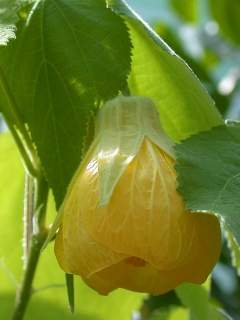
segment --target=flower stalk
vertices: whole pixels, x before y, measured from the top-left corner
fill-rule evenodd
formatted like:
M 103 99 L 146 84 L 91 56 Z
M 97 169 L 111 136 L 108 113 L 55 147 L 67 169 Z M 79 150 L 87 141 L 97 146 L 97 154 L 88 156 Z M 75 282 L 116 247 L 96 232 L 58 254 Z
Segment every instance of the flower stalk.
M 38 263 L 40 256 L 42 247 L 47 237 L 48 232 L 45 226 L 45 220 L 47 203 L 48 195 L 48 187 L 46 181 L 42 178 L 34 181 L 36 185 L 35 203 L 34 207 L 33 222 L 33 231 L 30 238 L 30 245 L 28 254 L 28 258 L 26 262 L 26 268 L 25 268 L 22 280 L 17 292 L 14 311 L 12 316 L 12 320 L 22 320 L 24 317 L 28 303 L 33 292 L 33 282 Z

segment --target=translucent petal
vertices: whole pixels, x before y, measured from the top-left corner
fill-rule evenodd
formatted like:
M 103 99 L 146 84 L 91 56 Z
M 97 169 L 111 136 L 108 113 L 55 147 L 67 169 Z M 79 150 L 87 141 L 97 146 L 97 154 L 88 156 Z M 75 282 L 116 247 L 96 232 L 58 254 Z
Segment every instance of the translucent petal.
M 102 294 L 107 294 L 111 291 L 117 288 L 123 288 L 139 292 L 148 292 L 154 294 L 162 294 L 174 288 L 183 282 L 203 283 L 207 278 L 212 268 L 218 259 L 220 252 L 220 230 L 217 218 L 213 216 L 205 214 L 193 213 L 195 214 L 189 214 L 193 220 L 197 223 L 198 230 L 194 239 L 192 249 L 185 261 L 185 264 L 176 269 L 168 270 L 159 270 L 147 263 L 137 266 L 128 262 L 129 258 L 120 262 L 93 275 L 85 280 L 88 284 L 90 286 Z
M 75 206 L 79 208 L 79 214 L 82 215 L 82 223 L 91 236 L 96 240 L 116 252 L 120 252 L 130 256 L 136 256 L 148 261 L 160 269 L 173 268 L 182 263 L 182 255 L 185 255 L 191 244 L 194 232 L 194 228 L 191 227 L 187 228 L 184 224 L 185 209 L 182 199 L 176 191 L 176 175 L 174 169 L 174 161 L 156 146 L 149 141 L 145 140 L 139 152 L 123 174 L 119 181 L 107 206 L 98 208 L 99 185 L 98 172 L 97 168 L 98 164 L 94 159 L 89 163 L 95 163 L 95 170 L 85 170 L 77 180 L 77 185 L 73 187 L 71 194 L 66 204 L 71 201 L 71 198 L 77 198 L 77 194 L 83 194 L 84 198 Z M 185 242 L 184 232 L 188 234 L 188 238 Z M 88 165 L 88 168 L 93 167 L 93 165 Z
M 55 252 L 59 263 L 65 272 L 80 275 L 92 287 L 100 293 L 105 294 L 119 287 L 135 291 L 160 294 L 172 289 L 183 282 L 201 283 L 205 281 L 219 257 L 221 243 L 220 226 L 218 220 L 215 216 L 204 213 L 190 213 L 186 211 L 183 201 L 176 190 L 176 174 L 174 168 L 174 161 L 162 150 L 151 142 L 145 139 L 138 153 L 123 173 L 115 188 L 109 203 L 104 207 L 99 207 L 99 160 L 95 152 L 89 153 L 82 167 L 75 176 L 61 210 L 63 214 L 62 223 L 55 242 Z
M 125 255 L 116 253 L 93 240 L 84 229 L 78 215 L 73 213 L 72 215 L 65 214 L 63 218 L 62 224 L 58 232 L 55 242 L 55 254 L 61 267 L 65 272 L 75 274 L 84 277 L 89 277 L 90 275 L 117 263 L 122 260 L 128 257 Z

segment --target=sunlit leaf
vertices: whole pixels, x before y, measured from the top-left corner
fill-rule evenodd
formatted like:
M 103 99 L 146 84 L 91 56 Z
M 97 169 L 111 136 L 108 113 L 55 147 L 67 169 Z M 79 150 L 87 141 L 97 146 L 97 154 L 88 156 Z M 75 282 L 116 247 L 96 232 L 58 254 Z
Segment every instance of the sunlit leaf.
M 209 318 L 209 309 L 208 294 L 207 290 L 202 287 L 198 285 L 190 284 L 183 284 L 176 289 L 176 292 L 184 305 L 188 308 L 193 315 L 195 320 L 214 320 Z
M 185 62 L 177 56 L 157 34 L 128 7 L 125 1 L 121 0 L 109 0 L 108 2 L 112 7 L 116 11 L 123 15 L 129 27 L 133 45 L 132 58 L 132 72 L 130 78 L 130 88 L 132 94 L 147 96 L 153 99 L 160 113 L 162 124 L 169 136 L 178 141 L 200 131 L 206 130 L 223 122 L 212 100 L 203 86 Z
M 189 311 L 187 309 L 181 308 L 177 308 L 173 310 L 172 311 L 170 315 L 168 320 L 189 320 Z

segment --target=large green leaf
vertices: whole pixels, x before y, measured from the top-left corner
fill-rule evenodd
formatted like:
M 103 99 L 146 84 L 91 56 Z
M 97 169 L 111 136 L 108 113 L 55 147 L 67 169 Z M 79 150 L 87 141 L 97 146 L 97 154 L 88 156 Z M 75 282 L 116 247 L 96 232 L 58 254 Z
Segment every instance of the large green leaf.
M 137 294 L 122 290 L 118 290 L 107 297 L 102 297 L 86 286 L 81 280 L 76 278 L 76 285 L 75 289 L 76 297 L 75 301 L 76 307 L 75 314 L 71 315 L 70 311 L 68 310 L 67 295 L 64 283 L 64 274 L 57 264 L 52 245 L 49 245 L 47 249 L 43 252 L 37 271 L 34 288 L 39 289 L 50 285 L 52 288 L 47 289 L 34 293 L 27 312 L 25 320 L 40 320 L 44 319 L 55 320 L 68 320 L 72 319 L 95 320 L 131 320 L 131 313 L 139 308 L 144 295 Z M 12 311 L 16 286 L 15 282 L 19 280 L 22 270 L 22 252 L 21 248 L 22 220 L 23 171 L 17 150 L 10 136 L 6 135 L 0 135 L 0 175 L 1 179 L 0 188 L 0 282 L 0 319 L 10 319 L 10 314 Z M 51 218 L 56 214 L 53 209 L 54 205 L 49 206 L 48 216 Z
M 28 17 L 18 25 L 17 39 L 8 46 L 0 50 L 0 65 L 4 71 L 10 90 L 13 94 L 18 108 L 19 116 L 28 124 L 33 140 L 36 145 L 50 185 L 53 189 L 58 207 L 62 200 L 69 182 L 81 159 L 84 141 L 88 131 L 88 123 L 100 101 L 113 97 L 127 86 L 127 78 L 130 68 L 130 41 L 126 27 L 122 19 L 107 8 L 104 0 L 97 1 L 93 0 L 84 1 L 72 0 L 42 0 L 36 2 Z
M 162 124 L 169 136 L 176 141 L 178 141 L 200 131 L 206 130 L 223 122 L 212 100 L 203 86 L 194 74 L 182 59 L 178 57 L 148 25 L 128 7 L 125 1 L 121 0 L 107 0 L 113 9 L 120 13 L 125 19 L 129 28 L 133 45 L 132 56 L 132 71 L 130 81 L 131 93 L 133 94 L 146 96 L 152 98 L 159 110 Z
M 240 245 L 240 203 L 239 199 L 240 193 L 240 125 L 231 125 L 229 126 L 222 126 L 215 128 L 210 131 L 199 134 L 188 139 L 182 143 L 176 146 L 177 164 L 176 168 L 179 175 L 179 190 L 182 194 L 189 208 L 194 211 L 198 210 L 210 212 L 220 215 Z
M 213 16 L 218 23 L 219 23 L 220 29 L 225 36 L 232 41 L 238 44 L 240 44 L 240 1 L 238 0 L 209 0 L 212 13 Z

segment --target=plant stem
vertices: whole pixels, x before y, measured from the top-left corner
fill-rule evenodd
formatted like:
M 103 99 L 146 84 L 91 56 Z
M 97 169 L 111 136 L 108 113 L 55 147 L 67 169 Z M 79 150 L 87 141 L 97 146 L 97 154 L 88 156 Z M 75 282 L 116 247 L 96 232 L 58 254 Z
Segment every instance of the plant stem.
M 24 227 L 23 244 L 23 253 L 24 269 L 26 268 L 27 262 L 28 261 L 31 244 L 31 239 L 33 232 L 33 227 L 34 205 L 34 178 L 26 172 L 25 177 L 25 187 L 24 202 L 23 223 Z
M 15 306 L 14 311 L 12 316 L 12 320 L 23 320 L 24 316 L 27 306 L 33 291 L 33 286 L 32 288 L 34 278 L 41 252 L 42 247 L 47 237 L 48 233 L 45 227 L 45 222 L 46 210 L 48 195 L 48 186 L 46 182 L 43 178 L 35 179 L 36 188 L 35 186 L 36 193 L 34 211 L 34 221 L 33 232 L 31 238 L 31 242 L 28 259 L 21 283 L 16 296 Z
M 22 320 L 24 316 L 28 303 L 32 293 L 32 285 L 37 266 L 39 259 L 42 246 L 46 238 L 46 234 L 40 234 L 42 235 L 35 236 L 35 235 L 32 237 L 32 241 L 28 260 L 26 270 L 25 270 L 21 285 L 18 292 L 17 293 L 14 312 L 12 318 L 12 320 Z

